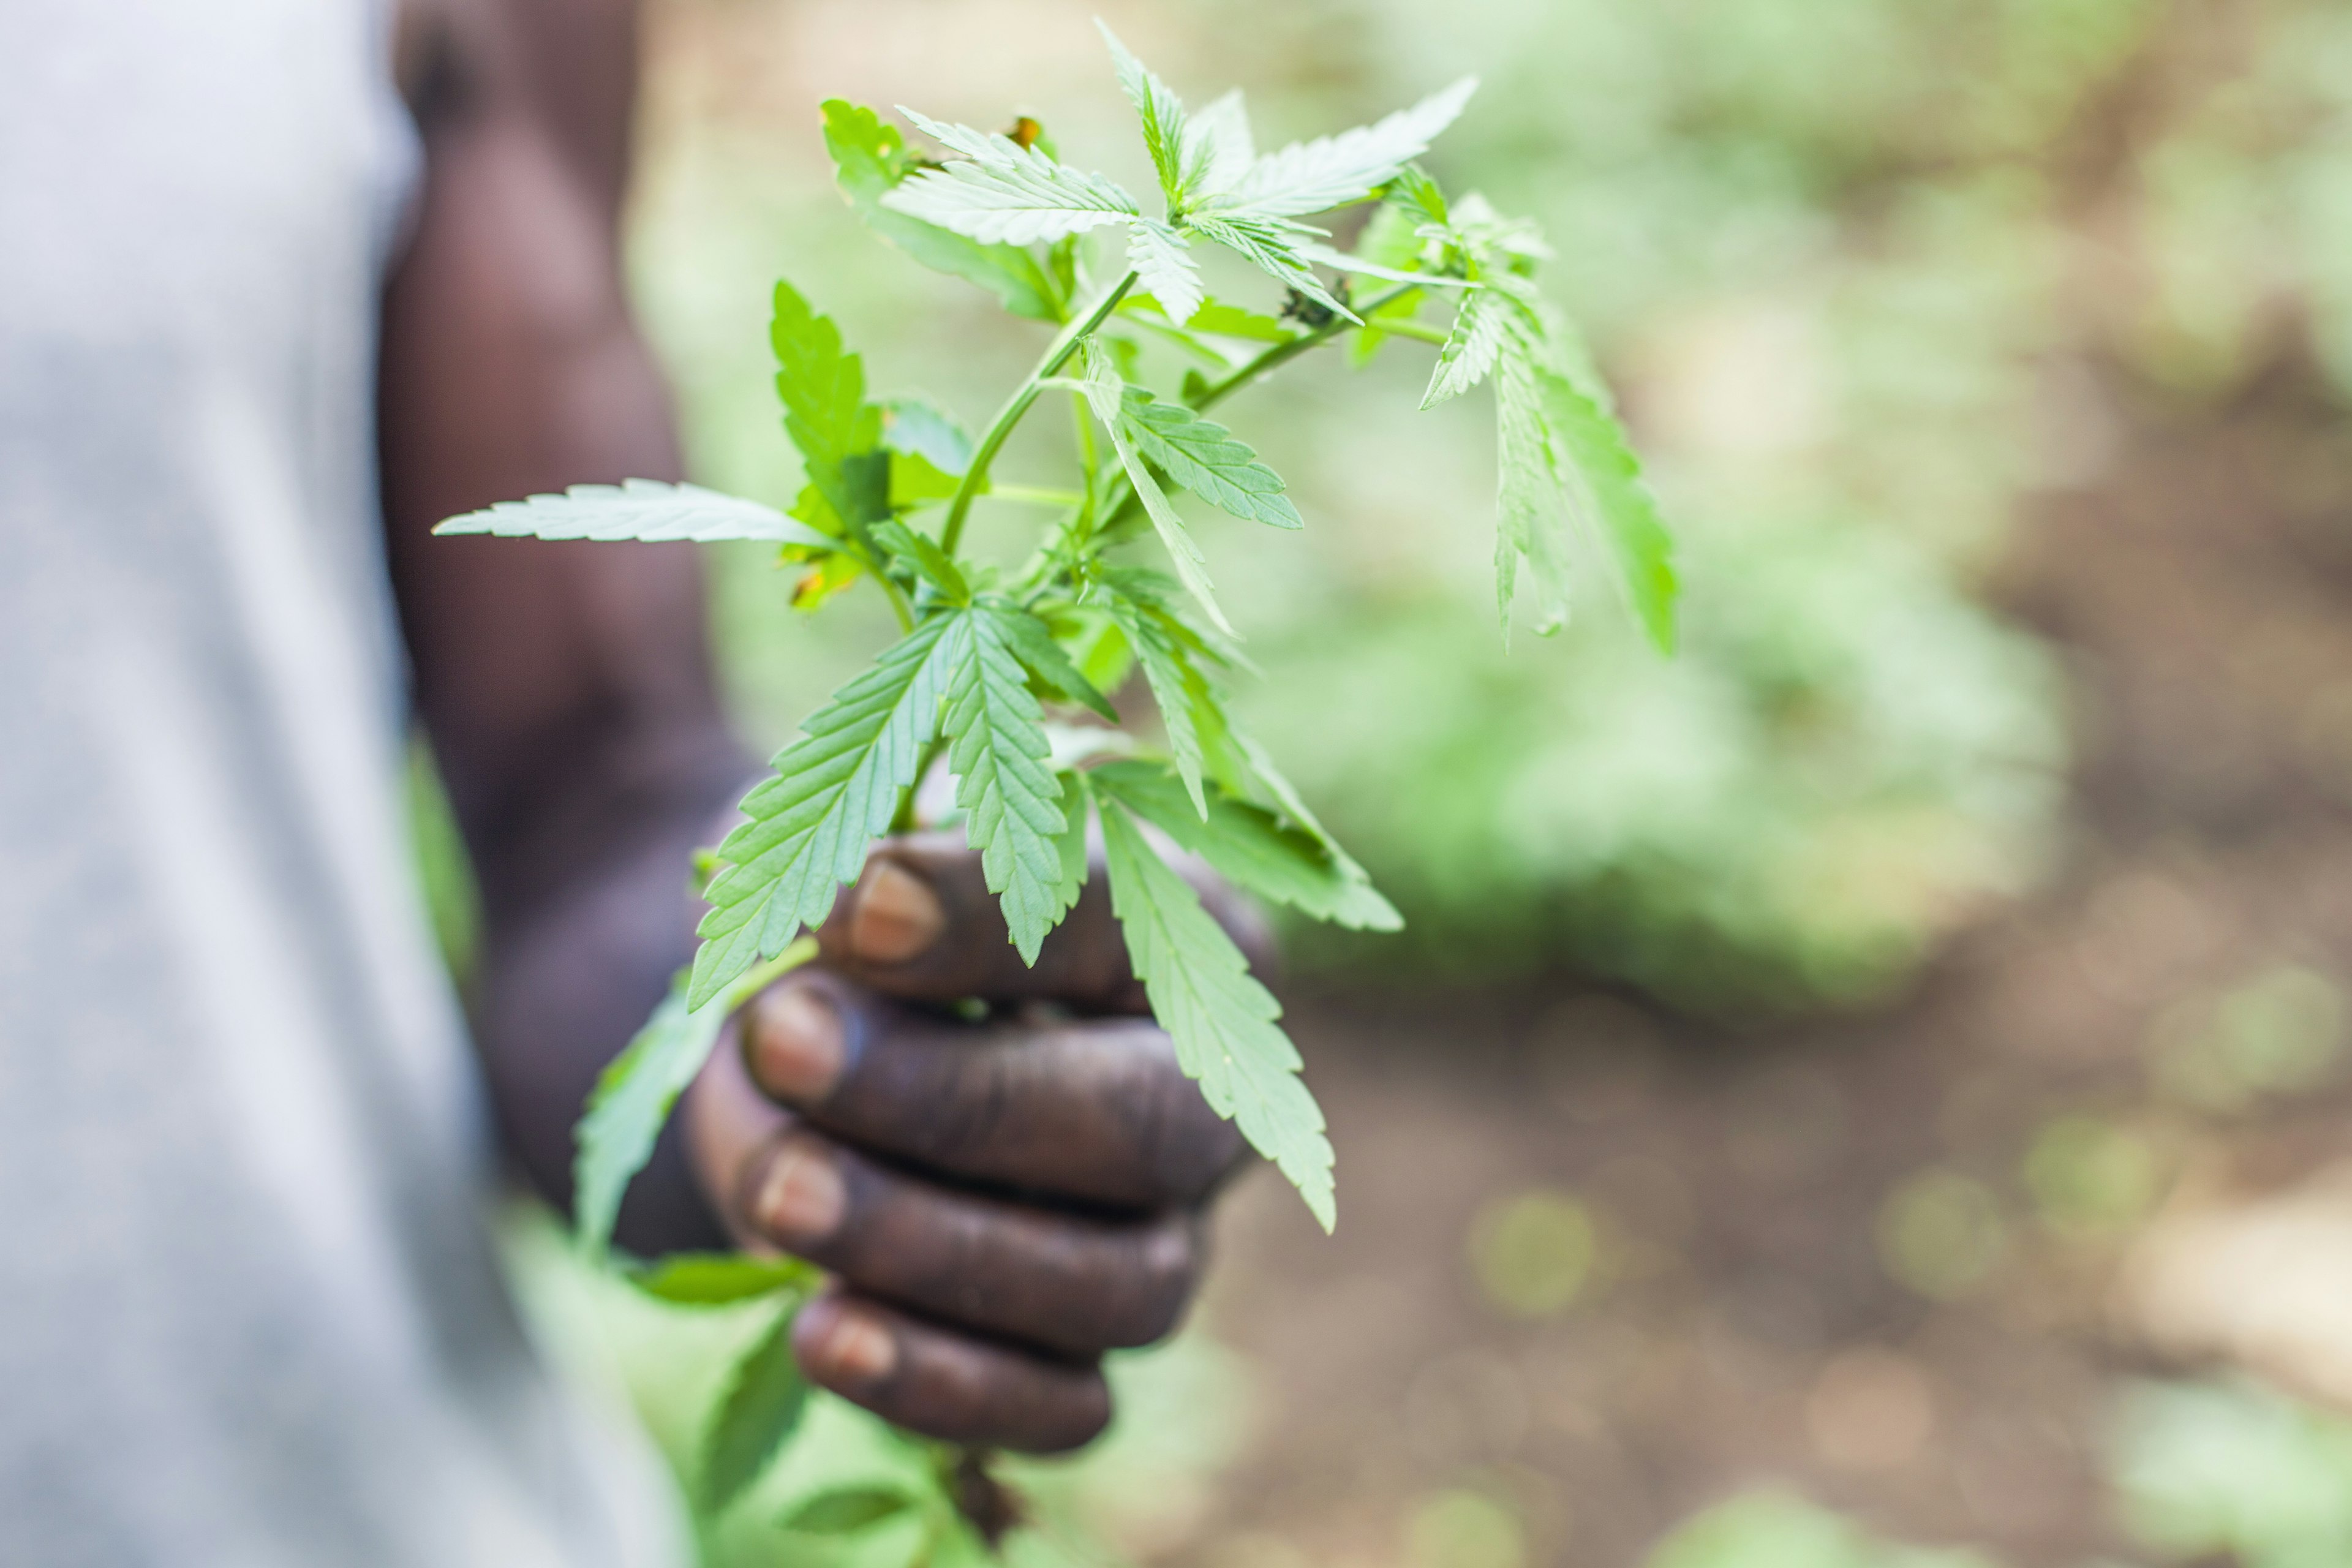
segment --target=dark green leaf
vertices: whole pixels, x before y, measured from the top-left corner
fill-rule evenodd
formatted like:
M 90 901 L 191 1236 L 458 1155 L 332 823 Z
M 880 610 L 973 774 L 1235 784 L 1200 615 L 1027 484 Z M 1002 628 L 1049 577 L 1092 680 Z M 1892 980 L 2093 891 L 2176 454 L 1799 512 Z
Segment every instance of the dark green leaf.
M 805 1408 L 809 1389 L 793 1358 L 791 1339 L 795 1312 L 780 1312 L 773 1325 L 740 1358 L 730 1375 L 729 1384 L 704 1437 L 699 1480 L 700 1498 L 705 1511 L 715 1515 L 730 1506 L 764 1471 L 798 1425 Z

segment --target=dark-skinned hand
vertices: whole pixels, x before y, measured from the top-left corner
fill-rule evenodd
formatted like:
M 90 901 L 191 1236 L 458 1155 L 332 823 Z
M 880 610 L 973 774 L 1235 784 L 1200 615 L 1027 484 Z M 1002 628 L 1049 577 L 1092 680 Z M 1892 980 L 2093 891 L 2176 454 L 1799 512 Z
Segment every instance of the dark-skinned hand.
M 1101 1353 L 1159 1341 L 1179 1323 L 1202 1269 L 1202 1207 L 1246 1148 L 1178 1068 L 1170 1039 L 1150 1020 L 1098 870 L 1031 969 L 1009 943 L 997 903 L 961 835 L 928 835 L 881 845 L 819 934 L 821 961 L 773 984 L 740 1013 L 734 1047 L 719 1050 L 688 1100 L 688 1142 L 698 1178 L 740 1240 L 806 1258 L 834 1277 L 799 1318 L 794 1350 L 809 1379 L 901 1426 L 941 1439 L 1033 1452 L 1066 1451 L 1099 1434 L 1111 1414 Z M 1253 952 L 1265 944 L 1244 906 L 1213 888 L 1208 903 Z M 954 1005 L 976 998 L 991 1004 L 986 1021 L 964 1022 Z

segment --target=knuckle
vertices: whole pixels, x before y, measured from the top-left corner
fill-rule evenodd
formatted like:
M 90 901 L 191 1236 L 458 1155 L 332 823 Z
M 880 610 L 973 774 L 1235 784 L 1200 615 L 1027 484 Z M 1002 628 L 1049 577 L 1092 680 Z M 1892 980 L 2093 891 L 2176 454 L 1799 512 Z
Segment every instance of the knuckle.
M 1192 1298 L 1199 1274 L 1198 1248 L 1191 1226 L 1172 1217 L 1150 1226 L 1129 1240 L 1115 1308 L 1105 1338 L 1106 1348 L 1132 1348 L 1154 1343 L 1169 1336 L 1178 1326 Z

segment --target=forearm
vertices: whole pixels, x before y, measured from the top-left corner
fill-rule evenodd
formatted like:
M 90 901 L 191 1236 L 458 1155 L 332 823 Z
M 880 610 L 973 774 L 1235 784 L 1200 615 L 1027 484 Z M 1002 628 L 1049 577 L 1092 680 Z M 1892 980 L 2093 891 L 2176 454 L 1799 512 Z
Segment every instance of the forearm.
M 723 723 L 706 643 L 701 563 L 691 546 L 564 546 L 433 536 L 439 519 L 512 497 L 586 481 L 677 478 L 680 465 L 666 388 L 627 310 L 616 244 L 628 112 L 631 7 L 623 0 L 547 5 L 530 0 L 422 5 L 410 87 L 427 154 L 422 206 L 385 297 L 380 409 L 387 547 L 414 669 L 415 708 L 435 748 L 484 894 L 487 937 L 474 1004 L 483 1065 L 511 1152 L 535 1187 L 560 1203 L 568 1200 L 572 1127 L 602 1067 L 622 1049 L 692 950 L 687 863 L 752 771 Z M 673 1161 L 632 1207 L 629 1238 L 643 1247 L 709 1231 Z
M 483 857 L 487 927 L 474 1003 L 476 1034 L 503 1138 L 514 1162 L 537 1193 L 568 1211 L 572 1192 L 572 1127 L 604 1065 L 619 1053 L 692 954 L 697 912 L 687 875 L 692 850 L 715 840 L 751 773 L 750 762 L 720 736 L 668 743 L 656 755 L 552 805 L 531 831 Z M 722 1232 L 698 1194 L 673 1133 L 629 1193 L 617 1236 L 622 1246 L 645 1253 L 723 1244 Z

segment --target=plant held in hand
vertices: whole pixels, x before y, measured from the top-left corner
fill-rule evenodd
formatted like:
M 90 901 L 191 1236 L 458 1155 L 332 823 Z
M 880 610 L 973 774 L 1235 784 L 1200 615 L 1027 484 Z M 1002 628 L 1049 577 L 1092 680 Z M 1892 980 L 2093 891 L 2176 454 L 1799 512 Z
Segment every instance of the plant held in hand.
M 814 951 L 809 938 L 879 836 L 910 827 L 923 782 L 940 765 L 1015 946 L 1029 962 L 1079 895 L 1095 822 L 1135 973 L 1206 1100 L 1288 1177 L 1327 1229 L 1335 1222 L 1334 1154 L 1275 1000 L 1146 829 L 1260 897 L 1353 929 L 1396 930 L 1399 917 L 1223 705 L 1225 680 L 1244 664 L 1202 549 L 1171 498 L 1181 489 L 1237 518 L 1290 531 L 1304 523 L 1281 479 L 1209 413 L 1291 360 L 1348 339 L 1359 363 L 1393 337 L 1436 346 L 1424 408 L 1493 383 L 1499 436 L 1498 606 L 1507 624 L 1524 577 L 1545 632 L 1566 617 L 1572 556 L 1602 563 L 1654 641 L 1671 645 L 1675 589 L 1670 542 L 1586 353 L 1533 278 L 1547 251 L 1533 225 L 1503 217 L 1475 195 L 1451 202 L 1415 162 L 1470 100 L 1467 80 L 1369 126 L 1260 154 L 1237 93 L 1193 111 L 1111 37 L 1161 190 L 1159 217 L 1117 184 L 1064 163 L 1030 121 L 1003 136 L 906 114 L 947 156 L 919 157 L 870 109 L 827 102 L 824 129 L 844 194 L 872 229 L 920 263 L 988 289 L 1010 311 L 1055 327 L 1044 353 L 975 437 L 928 400 L 873 397 L 835 326 L 787 282 L 776 286 L 772 333 L 786 430 L 804 463 L 807 486 L 788 513 L 684 484 L 583 485 L 450 519 L 439 531 L 561 539 L 770 542 L 803 572 L 793 601 L 805 609 L 866 581 L 894 607 L 902 636 L 813 715 L 741 805 L 744 820 L 707 859 L 702 946 L 671 996 L 599 1083 L 579 1131 L 578 1227 L 593 1250 L 605 1247 L 623 1191 L 734 1008 Z M 706 1505 L 721 1506 L 772 1455 L 797 1410 L 781 1329 L 747 1356 L 713 1436 Z M 1005 442 L 1042 396 L 1073 401 L 1076 475 L 1062 488 L 998 483 L 994 469 Z M 791 1293 L 805 1283 L 793 1266 L 685 1258 L 644 1278 L 655 1293 L 703 1301 Z M 1034 552 L 1016 565 L 968 552 L 967 526 L 981 502 L 1049 510 Z M 1223 248 L 1271 277 L 1286 303 L 1276 315 L 1210 297 L 1199 257 Z M 1125 735 L 1107 696 L 1139 670 L 1157 706 L 1164 745 Z M 1304 219 L 1363 202 L 1379 204 L 1349 253 Z M 863 1497 L 803 1514 L 870 1523 L 881 1504 Z M 1147 345 L 1188 363 L 1178 385 L 1153 384 Z M 1173 577 L 1132 561 L 1145 532 L 1155 534 Z

